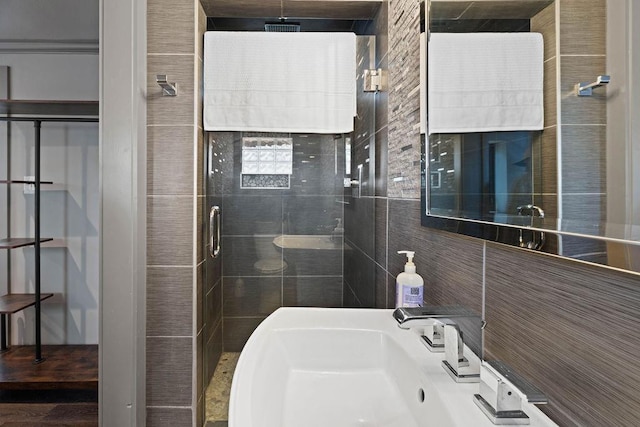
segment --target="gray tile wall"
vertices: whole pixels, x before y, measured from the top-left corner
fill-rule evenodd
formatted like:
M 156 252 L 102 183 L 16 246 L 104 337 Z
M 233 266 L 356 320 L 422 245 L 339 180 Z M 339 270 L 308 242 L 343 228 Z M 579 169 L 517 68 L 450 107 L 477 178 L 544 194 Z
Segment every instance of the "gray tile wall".
M 337 217 L 343 224 L 344 137 L 329 135 L 277 134 L 293 139 L 293 171 L 290 189 L 241 189 L 240 184 L 242 136 L 265 136 L 264 134 L 235 132 L 215 132 L 210 134 L 216 166 L 221 172 L 220 181 L 214 184 L 217 202 L 222 206 L 222 271 L 221 294 L 215 294 L 223 306 L 222 333 L 225 351 L 240 351 L 253 331 L 262 320 L 281 306 L 304 306 L 341 307 L 343 288 L 343 253 L 340 245 L 344 236 L 337 236 L 336 250 L 278 249 L 272 241 L 279 235 L 317 235 L 330 236 L 337 224 Z M 272 270 L 264 261 L 272 262 Z
M 559 135 L 562 141 L 562 217 L 567 220 L 562 226 L 574 232 L 598 232 L 592 229 L 593 224 L 600 228 L 606 220 L 606 111 L 606 89 L 596 90 L 591 98 L 573 96 L 575 84 L 579 82 L 592 82 L 599 75 L 606 74 L 606 0 L 559 0 L 558 15 L 560 36 L 559 41 L 558 63 L 560 68 L 560 85 L 558 89 L 560 100 L 560 110 Z M 562 253 L 568 256 L 607 256 L 604 244 L 584 250 L 574 245 L 562 244 Z M 602 19 L 593 19 L 596 15 Z M 588 161 L 590 166 L 586 167 Z
M 362 299 L 373 294 L 372 307 L 393 307 L 395 295 L 395 277 L 402 271 L 404 260 L 395 251 L 403 249 L 416 250 L 417 272 L 425 278 L 425 302 L 429 304 L 462 304 L 485 316 L 487 321 L 483 349 L 486 358 L 499 359 L 514 367 L 550 396 L 551 402 L 544 410 L 561 426 L 633 426 L 640 415 L 640 401 L 636 398 L 640 382 L 640 365 L 636 356 L 640 351 L 638 304 L 640 299 L 640 275 L 615 271 L 610 269 L 421 227 L 419 185 L 413 186 L 409 181 L 393 181 L 394 176 L 419 178 L 420 151 L 414 100 L 409 94 L 417 84 L 418 70 L 412 66 L 418 58 L 417 42 L 418 30 L 417 3 L 410 0 L 394 0 L 388 3 L 388 37 L 380 13 L 376 27 L 376 41 L 389 40 L 388 62 L 390 89 L 376 104 L 376 129 L 388 128 L 387 148 L 376 146 L 375 156 L 386 164 L 387 170 L 377 165 L 375 179 L 388 182 L 386 193 L 382 188 L 374 199 L 374 216 L 363 197 L 354 206 L 354 218 L 345 210 L 347 246 L 345 250 L 345 306 L 364 306 Z M 566 0 L 558 0 L 533 19 L 532 26 L 547 39 L 554 39 L 557 19 L 560 27 L 559 51 L 554 43 L 545 43 L 545 71 L 555 74 L 559 63 L 563 79 L 571 63 L 571 55 L 583 55 L 587 47 L 597 49 L 603 41 L 592 35 L 603 31 L 600 26 L 581 28 L 580 22 L 592 21 L 594 16 L 584 17 L 580 9 L 601 8 L 602 1 L 586 2 Z M 544 162 L 556 163 L 556 136 L 562 131 L 564 139 L 577 130 L 564 120 L 558 124 L 555 99 L 565 98 L 567 88 L 561 87 L 556 94 L 551 86 L 545 95 L 554 99 L 547 104 L 546 128 L 541 142 Z M 541 182 L 543 197 L 551 202 L 557 200 L 553 176 Z M 597 63 L 581 57 L 582 64 L 593 64 L 592 75 L 602 74 Z M 592 145 L 600 132 L 576 137 Z M 591 103 L 597 110 L 601 101 L 596 98 Z M 371 234 L 375 242 L 371 253 Z M 592 33 L 585 37 L 583 30 Z M 579 173 L 570 167 L 571 174 Z M 571 108 L 566 103 L 560 108 Z
M 368 23 L 364 33 L 375 33 L 374 37 L 358 37 L 357 54 L 358 71 L 357 94 L 358 115 L 355 122 L 355 131 L 353 135 L 351 170 L 353 179 L 358 179 L 358 165 L 362 167 L 362 176 L 359 195 L 356 187 L 345 191 L 345 210 L 344 295 L 343 295 L 345 307 L 364 307 L 377 306 L 386 307 L 386 293 L 378 294 L 374 285 L 378 281 L 381 292 L 386 283 L 385 276 L 377 277 L 376 262 L 376 248 L 378 236 L 375 223 L 377 204 L 377 196 L 386 195 L 387 187 L 386 176 L 387 164 L 386 157 L 388 133 L 386 104 L 388 96 L 386 91 L 375 92 L 363 92 L 363 70 L 381 68 L 387 73 L 387 54 L 388 44 L 386 36 L 388 5 L 385 1 L 381 6 L 374 19 Z
M 203 394 L 208 379 L 205 358 L 214 358 L 221 353 L 221 339 L 212 323 L 220 323 L 220 316 L 204 310 L 212 299 L 208 283 L 215 277 L 207 277 L 208 266 L 205 262 L 206 234 L 204 216 L 206 212 L 205 173 L 206 151 L 201 124 L 202 93 L 202 36 L 206 27 L 206 16 L 198 1 L 188 0 L 173 1 L 151 0 L 147 3 L 148 28 L 147 39 L 147 105 L 148 205 L 147 272 L 147 424 L 151 426 L 183 426 L 202 425 L 204 418 Z M 155 74 L 166 74 L 179 85 L 179 97 L 163 97 L 155 81 Z M 217 347 L 214 336 L 219 338 Z

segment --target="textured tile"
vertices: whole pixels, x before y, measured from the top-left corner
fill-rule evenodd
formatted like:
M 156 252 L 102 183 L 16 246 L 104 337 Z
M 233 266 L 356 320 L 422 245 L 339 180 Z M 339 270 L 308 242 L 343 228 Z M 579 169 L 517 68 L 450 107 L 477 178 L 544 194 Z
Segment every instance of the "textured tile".
M 606 194 L 563 194 L 562 199 L 562 231 L 591 235 L 601 235 L 605 230 L 606 208 Z
M 573 258 L 587 261 L 598 255 L 607 255 L 607 242 L 603 240 L 586 238 L 582 237 L 565 235 L 560 237 L 562 241 L 562 251 L 561 255 Z M 604 259 L 606 265 L 606 259 Z
M 167 338 L 153 337 L 147 339 L 147 365 L 147 406 L 190 406 L 192 402 L 192 387 L 193 381 L 192 377 L 193 349 L 193 339 L 189 337 L 181 338 Z
M 606 18 L 606 0 L 561 0 L 559 17 L 560 23 L 560 55 L 583 55 L 587 54 L 592 55 L 604 55 L 606 52 Z M 594 17 L 602 17 L 598 20 Z
M 349 205 L 345 206 L 345 236 L 350 242 L 350 243 L 364 252 L 372 258 L 375 258 L 376 232 L 376 223 L 375 219 L 376 209 L 376 199 L 368 197 L 364 198 L 355 198 L 351 199 Z
M 389 134 L 388 197 L 395 197 L 419 199 L 421 182 L 419 121 L 420 117 L 419 92 L 414 90 L 420 85 L 419 37 L 415 36 L 420 32 L 419 2 L 403 0 L 389 3 L 389 107 Z M 399 177 L 403 177 L 402 181 L 393 181 Z
M 557 112 L 558 99 L 557 92 L 558 94 L 557 83 L 557 71 L 558 63 L 557 59 L 552 59 L 545 62 L 543 66 L 544 68 L 543 93 L 544 123 L 545 127 L 556 125 L 558 121 Z
M 204 368 L 203 364 L 204 352 L 204 333 L 199 333 L 196 338 L 197 343 L 196 352 L 196 396 L 197 400 L 200 401 L 202 399 L 206 385 L 204 382 Z M 199 406 L 200 402 L 198 402 Z
M 177 408 L 147 407 L 147 425 L 155 427 L 192 427 L 192 411 L 190 407 Z
M 542 163 L 540 168 L 542 173 L 541 180 L 542 189 L 541 190 L 542 193 L 557 193 L 558 189 L 557 172 L 557 127 L 553 127 L 542 130 L 541 149 L 541 159 Z
M 205 322 L 205 318 L 206 302 L 205 297 L 204 288 L 206 277 L 205 270 L 207 265 L 203 262 L 195 268 L 195 272 L 197 280 L 196 287 L 196 333 L 200 334 L 202 332 Z
M 388 175 L 388 130 L 386 127 L 375 133 L 375 195 L 385 197 L 387 196 Z
M 222 276 L 222 262 L 220 254 L 217 258 L 212 258 L 208 253 L 208 249 L 207 247 L 206 266 L 206 275 L 205 294 L 209 292 L 218 282 Z
M 196 263 L 198 264 L 206 260 L 205 259 L 207 241 L 209 234 L 209 212 L 205 210 L 205 204 L 206 200 L 205 196 L 198 196 L 196 199 L 197 216 L 196 221 Z
M 207 161 L 207 147 L 204 141 L 204 131 L 200 128 L 196 128 L 197 146 L 197 155 L 196 166 L 197 170 L 196 175 L 197 182 L 196 187 L 196 194 L 200 196 L 206 195 L 206 177 L 208 168 Z
M 192 318 L 193 296 L 193 267 L 147 267 L 147 336 L 187 336 L 192 334 L 193 324 Z
M 170 265 L 174 266 L 193 265 L 193 212 L 195 200 L 193 197 L 149 197 L 147 203 L 147 265 Z
M 222 316 L 222 279 L 205 297 L 206 310 L 205 317 L 208 326 L 209 338 L 214 331 L 214 330 L 218 325 Z
M 606 191 L 606 126 L 570 126 L 564 125 L 562 129 L 562 193 L 600 193 Z
M 337 224 L 336 218 L 342 218 L 343 204 L 333 196 L 285 196 L 283 199 L 284 234 L 306 235 L 313 234 L 330 235 Z
M 192 127 L 182 126 L 175 127 L 155 126 L 148 126 L 147 131 L 147 185 L 148 195 L 194 195 L 193 185 L 194 153 L 194 131 Z
M 558 195 L 554 193 L 548 193 L 546 194 L 534 194 L 534 204 L 542 208 L 545 213 L 545 228 L 553 228 L 551 224 L 555 224 L 558 216 Z
M 362 308 L 362 306 L 355 295 L 353 290 L 346 281 L 343 290 L 344 294 L 343 295 L 343 304 L 345 308 Z
M 388 287 L 390 286 L 388 282 L 388 273 L 382 268 L 379 265 L 375 265 L 375 302 L 374 307 L 383 309 L 389 307 L 388 294 L 389 296 Z
M 382 61 L 387 57 L 389 47 L 388 36 L 388 2 L 384 1 L 381 3 L 378 11 L 374 18 L 374 29 L 376 44 L 375 48 L 376 48 L 375 60 L 376 68 L 382 68 L 387 71 L 388 67 L 382 65 Z
M 225 235 L 242 235 L 246 236 L 259 235 L 278 235 L 283 233 L 283 219 L 282 196 L 267 194 L 260 196 L 244 196 L 239 194 L 224 197 L 223 228 Z
M 282 280 L 280 277 L 263 277 L 259 278 L 245 277 L 234 277 L 236 278 L 224 277 L 223 282 L 224 308 L 224 313 L 226 317 L 243 316 L 266 317 L 281 306 L 282 294 L 281 296 Z
M 164 55 L 160 56 L 147 56 L 147 125 L 190 125 L 195 126 L 195 108 L 194 104 L 195 88 L 195 63 L 193 55 Z M 171 82 L 177 83 L 179 95 L 175 97 L 167 96 L 162 96 L 162 91 L 156 82 L 156 74 L 166 74 Z
M 553 3 L 544 9 L 531 18 L 531 32 L 540 32 L 543 36 L 544 42 L 544 59 L 546 60 L 556 56 L 556 5 Z
M 375 261 L 384 268 L 387 269 L 387 235 L 389 231 L 388 226 L 388 199 L 384 198 L 375 198 Z
M 285 277 L 283 281 L 283 296 L 284 306 L 319 307 L 342 307 L 343 289 L 343 281 L 342 276 L 334 277 Z
M 181 0 L 182 1 L 166 0 L 152 0 L 147 3 L 147 52 L 150 54 L 157 53 L 161 53 L 165 54 L 170 53 L 194 53 L 195 11 L 195 5 L 193 1 Z
M 344 151 L 343 144 L 340 143 L 341 150 L 331 154 L 311 154 L 298 152 L 294 148 L 293 159 L 293 172 L 290 179 L 290 189 L 281 191 L 285 194 L 294 195 L 329 195 L 338 194 L 342 191 L 343 182 L 342 178 L 344 173 Z M 328 142 L 332 147 L 343 139 L 332 141 Z
M 295 249 L 283 249 L 284 260 L 288 263 L 288 268 L 284 272 L 285 277 L 298 276 L 342 276 L 343 267 L 342 269 L 343 256 L 341 250 L 317 250 Z
M 587 97 L 579 97 L 575 95 L 575 85 L 580 82 L 593 82 L 598 75 L 606 74 L 605 56 L 561 56 L 561 88 L 560 86 L 562 124 L 606 124 L 606 100 L 607 90 L 606 86 L 593 91 L 593 96 Z
M 223 237 L 222 242 L 222 251 L 223 269 L 225 276 L 280 276 L 282 271 L 276 269 L 277 262 L 282 260 L 282 253 L 273 245 L 273 241 L 276 235 L 262 235 L 253 237 Z
M 425 280 L 424 300 L 427 305 L 463 305 L 478 313 L 482 313 L 482 281 L 483 241 L 476 239 L 426 228 L 420 225 L 420 201 L 389 200 L 389 222 L 390 226 L 389 245 L 389 273 L 396 275 L 403 271 L 406 258 L 403 254 L 397 254 L 397 250 L 411 250 L 416 252 L 415 257 L 417 271 Z
M 637 355 L 640 350 L 639 315 L 637 308 L 640 303 L 639 276 L 566 261 L 510 248 L 489 244 L 487 248 L 487 273 L 485 348 L 488 358 L 503 360 L 548 395 L 550 402 L 544 410 L 560 425 L 633 425 L 640 414 L 640 403 L 635 397 L 640 391 L 640 370 L 637 363 Z
M 203 60 L 204 52 L 204 34 L 207 30 L 207 15 L 202 6 L 201 2 L 197 2 L 196 9 L 197 7 L 197 42 L 198 46 L 197 53 L 199 58 Z
M 223 348 L 225 352 L 240 352 L 251 334 L 264 319 L 265 318 L 229 318 L 225 317 L 223 320 Z
M 369 308 L 375 307 L 376 301 L 376 265 L 374 261 L 368 257 L 360 250 L 351 246 L 348 241 L 349 250 L 345 250 L 344 260 L 345 264 L 344 279 L 354 293 L 359 306 Z M 345 306 L 347 306 L 347 299 L 345 299 Z

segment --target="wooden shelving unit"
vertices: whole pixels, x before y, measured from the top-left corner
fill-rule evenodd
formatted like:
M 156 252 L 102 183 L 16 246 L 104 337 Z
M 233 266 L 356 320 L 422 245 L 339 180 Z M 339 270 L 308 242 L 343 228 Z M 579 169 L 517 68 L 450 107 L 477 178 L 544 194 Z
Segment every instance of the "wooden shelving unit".
M 41 243 L 53 240 L 42 236 L 40 228 L 41 218 L 40 204 L 42 185 L 54 182 L 41 180 L 41 127 L 44 122 L 98 122 L 99 105 L 97 101 L 18 100 L 0 100 L 0 122 L 32 122 L 34 126 L 34 138 L 35 142 L 34 159 L 34 180 L 14 180 L 9 176 L 2 180 L 0 184 L 10 185 L 15 184 L 34 184 L 34 237 L 14 237 L 9 235 L 0 240 L 0 248 L 8 251 L 27 246 L 35 247 L 34 266 L 35 292 L 27 294 L 15 294 L 10 292 L 6 295 L 0 297 L 0 352 L 11 352 L 7 344 L 8 322 L 10 315 L 33 306 L 35 310 L 35 345 L 32 350 L 36 354 L 33 363 L 37 364 L 43 362 L 41 339 L 41 302 L 53 296 L 53 293 L 41 293 L 41 276 L 40 261 Z M 11 210 L 10 197 L 6 209 Z M 7 224 L 8 234 L 11 229 L 11 224 Z M 12 141 L 7 141 L 8 146 Z M 11 170 L 8 164 L 7 170 Z

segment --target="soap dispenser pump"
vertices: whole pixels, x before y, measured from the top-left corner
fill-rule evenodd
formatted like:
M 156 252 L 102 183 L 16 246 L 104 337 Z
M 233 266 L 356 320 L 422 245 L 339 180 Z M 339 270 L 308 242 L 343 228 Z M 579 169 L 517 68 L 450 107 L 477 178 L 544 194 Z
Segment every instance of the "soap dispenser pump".
M 423 304 L 423 298 L 424 282 L 421 276 L 416 273 L 416 267 L 412 260 L 415 254 L 415 251 L 398 251 L 398 254 L 406 254 L 408 260 L 405 266 L 405 270 L 397 276 L 396 287 L 396 308 L 401 307 L 421 307 Z

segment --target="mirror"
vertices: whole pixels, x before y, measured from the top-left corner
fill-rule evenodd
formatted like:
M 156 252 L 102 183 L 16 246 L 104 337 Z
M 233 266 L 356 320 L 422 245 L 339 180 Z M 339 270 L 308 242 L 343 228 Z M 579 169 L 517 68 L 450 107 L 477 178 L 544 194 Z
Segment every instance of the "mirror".
M 632 119 L 640 114 L 640 52 L 629 47 L 640 42 L 640 8 L 630 0 L 599 0 L 587 11 L 574 1 L 557 4 L 553 1 L 431 1 L 425 3 L 424 20 L 427 33 L 534 32 L 542 34 L 544 45 L 543 85 L 544 125 L 542 131 L 462 133 L 435 133 L 423 135 L 423 225 L 634 271 L 640 271 L 640 125 Z M 601 75 L 610 75 L 610 83 L 593 89 L 591 96 L 578 96 L 576 84 L 596 82 Z M 428 75 L 430 65 L 422 61 Z M 427 132 L 429 124 L 425 116 Z

